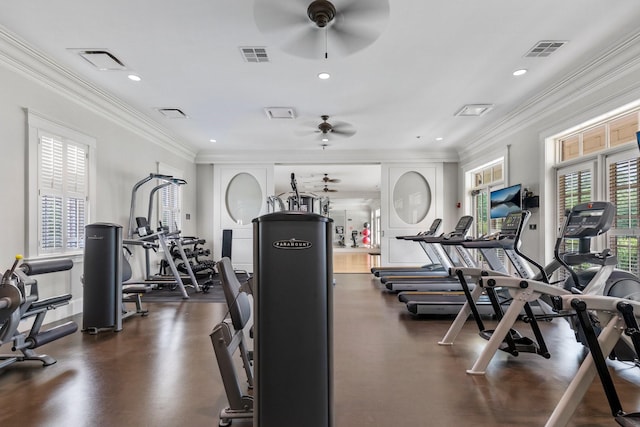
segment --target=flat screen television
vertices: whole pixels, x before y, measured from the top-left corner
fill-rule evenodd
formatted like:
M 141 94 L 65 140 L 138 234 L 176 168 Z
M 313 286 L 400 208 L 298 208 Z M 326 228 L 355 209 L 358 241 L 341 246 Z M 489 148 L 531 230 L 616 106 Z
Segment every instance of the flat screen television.
M 636 136 L 638 145 L 639 150 L 640 148 L 640 132 L 636 132 Z
M 521 184 L 515 185 L 490 192 L 490 219 L 505 218 L 510 212 L 518 212 L 522 210 Z

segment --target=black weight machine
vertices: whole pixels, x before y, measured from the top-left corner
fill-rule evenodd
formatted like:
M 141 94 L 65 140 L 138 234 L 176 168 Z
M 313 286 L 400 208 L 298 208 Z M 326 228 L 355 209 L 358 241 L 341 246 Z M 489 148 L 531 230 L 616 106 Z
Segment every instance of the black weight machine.
M 27 361 L 41 361 L 45 367 L 56 363 L 56 359 L 46 354 L 38 354 L 34 350 L 46 344 L 76 332 L 78 328 L 76 322 L 70 321 L 45 330 L 41 330 L 47 312 L 69 303 L 72 294 L 66 294 L 40 299 L 37 281 L 30 276 L 69 270 L 73 267 L 73 263 L 70 259 L 24 262 L 18 266 L 22 256 L 17 256 L 13 266 L 5 272 L 0 283 L 0 346 L 11 343 L 13 353 L 0 355 L 0 369 L 16 362 Z M 21 322 L 30 318 L 34 318 L 31 328 L 25 332 L 18 331 Z

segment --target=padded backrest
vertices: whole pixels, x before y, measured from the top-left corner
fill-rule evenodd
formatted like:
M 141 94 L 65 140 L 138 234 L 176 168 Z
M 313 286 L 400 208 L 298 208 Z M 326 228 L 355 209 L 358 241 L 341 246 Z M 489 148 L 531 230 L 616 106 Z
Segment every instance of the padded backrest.
M 123 252 L 121 255 L 121 269 L 122 267 L 121 283 L 123 283 L 131 279 L 132 275 L 132 268 L 125 255 L 123 250 Z
M 224 229 L 223 231 L 222 242 L 222 258 L 227 258 L 231 259 L 232 249 L 232 234 L 233 230 L 229 229 Z
M 240 290 L 241 285 L 234 271 L 229 258 L 223 257 L 217 264 L 217 268 L 220 275 L 221 282 L 228 307 L 233 326 L 237 330 L 243 329 L 249 320 L 251 312 L 251 307 L 248 295 Z

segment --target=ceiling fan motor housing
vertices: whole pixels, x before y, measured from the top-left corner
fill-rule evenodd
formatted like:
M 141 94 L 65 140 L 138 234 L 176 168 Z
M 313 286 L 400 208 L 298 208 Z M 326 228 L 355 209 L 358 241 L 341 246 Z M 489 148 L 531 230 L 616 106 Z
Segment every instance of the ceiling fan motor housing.
M 309 17 L 318 27 L 323 28 L 330 22 L 333 20 L 336 14 L 336 10 L 333 4 L 326 0 L 314 0 L 309 6 L 307 12 Z
M 327 122 L 323 122 L 318 125 L 318 129 L 324 134 L 326 134 L 332 131 L 332 125 Z

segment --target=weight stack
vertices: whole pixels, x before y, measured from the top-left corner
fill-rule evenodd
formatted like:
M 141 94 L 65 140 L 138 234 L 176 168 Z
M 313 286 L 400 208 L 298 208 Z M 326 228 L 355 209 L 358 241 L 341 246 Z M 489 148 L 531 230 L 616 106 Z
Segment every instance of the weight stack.
M 85 229 L 85 242 L 83 284 L 83 331 L 94 333 L 107 329 L 118 331 L 122 330 L 122 315 L 121 311 L 122 291 L 121 279 L 122 275 L 122 227 L 116 224 L 104 223 L 88 224 Z
M 254 425 L 262 427 L 330 427 L 334 425 L 333 416 L 332 306 L 333 290 L 331 219 L 312 213 L 286 211 L 271 213 L 254 219 L 254 338 L 255 387 L 254 398 Z

